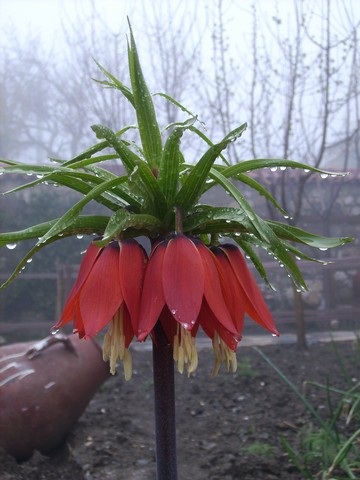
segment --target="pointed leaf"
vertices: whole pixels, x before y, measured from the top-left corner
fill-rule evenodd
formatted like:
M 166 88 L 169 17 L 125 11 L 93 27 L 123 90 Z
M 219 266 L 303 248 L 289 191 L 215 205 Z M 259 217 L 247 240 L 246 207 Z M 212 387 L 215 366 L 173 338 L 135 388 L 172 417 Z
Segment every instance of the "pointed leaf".
M 189 119 L 181 125 L 175 128 L 169 136 L 165 144 L 161 159 L 161 161 L 158 176 L 158 183 L 167 201 L 169 206 L 173 205 L 173 201 L 175 197 L 177 190 L 179 178 L 180 154 L 180 141 L 184 131 L 196 121 L 195 117 Z
M 268 224 L 273 230 L 276 235 L 281 238 L 299 243 L 305 244 L 315 248 L 324 249 L 332 248 L 336 247 L 341 246 L 354 240 L 348 237 L 326 237 L 313 234 L 309 232 L 303 230 L 299 228 L 282 223 L 273 221 L 267 221 Z
M 164 227 L 161 221 L 157 218 L 153 216 L 144 214 L 130 214 L 126 209 L 121 209 L 114 213 L 114 215 L 110 218 L 102 239 L 94 243 L 99 246 L 105 246 L 119 235 L 124 233 L 126 229 L 131 228 L 141 230 L 146 230 L 148 234 L 157 232 L 158 233 L 163 231 Z
M 126 86 L 113 75 L 109 72 L 98 62 L 94 59 L 94 60 L 96 64 L 103 73 L 108 77 L 110 81 L 108 84 L 109 87 L 115 88 L 121 91 L 122 94 L 128 99 L 131 104 L 135 107 L 135 104 L 133 95 L 129 87 Z M 96 82 L 101 83 L 106 83 L 101 81 L 94 79 Z
M 250 243 L 244 241 L 240 238 L 233 236 L 232 235 L 233 240 L 237 243 L 248 256 L 253 264 L 260 275 L 270 288 L 274 291 L 276 291 L 276 289 L 271 283 L 268 278 L 265 268 L 263 264 L 258 256 L 251 247 Z
M 193 206 L 203 193 L 204 186 L 212 166 L 221 151 L 227 147 L 229 143 L 235 141 L 241 134 L 246 127 L 242 125 L 237 129 L 233 130 L 232 135 L 228 134 L 223 141 L 209 148 L 201 158 L 197 164 L 191 168 L 191 170 L 181 189 L 176 196 L 174 203 L 182 209 L 184 216 L 189 209 Z
M 221 220 L 225 221 L 225 231 L 227 226 L 231 227 L 231 231 L 235 231 L 233 223 L 238 224 L 239 231 L 249 228 L 250 224 L 244 211 L 240 208 L 224 207 L 216 207 L 205 205 L 197 205 L 192 213 L 191 210 L 183 222 L 184 231 L 188 232 L 197 229 L 204 231 L 206 231 L 208 225 Z
M 255 159 L 251 160 L 243 161 L 242 162 L 232 166 L 230 166 L 222 171 L 222 174 L 227 178 L 235 176 L 240 173 L 244 173 L 252 171 L 263 168 L 288 167 L 295 169 L 300 169 L 313 172 L 328 175 L 345 176 L 349 173 L 343 172 L 332 172 L 320 169 L 303 163 L 290 160 L 282 159 Z
M 63 232 L 63 237 L 71 236 L 77 234 L 83 234 L 102 233 L 104 230 L 110 218 L 106 216 L 90 215 L 83 215 L 85 216 L 80 216 L 73 222 L 71 226 Z M 13 232 L 0 233 L 0 247 L 4 246 L 10 243 L 16 243 L 22 241 L 42 237 L 60 220 L 57 217 L 56 219 L 46 222 L 21 230 Z
M 112 180 L 103 183 L 95 187 L 86 195 L 66 212 L 50 229 L 44 236 L 40 238 L 39 243 L 43 243 L 49 240 L 50 238 L 63 232 L 64 230 L 72 225 L 79 215 L 82 209 L 92 200 L 96 198 L 105 191 L 126 181 L 127 177 L 119 177 Z
M 143 75 L 131 26 L 129 24 L 130 32 L 130 45 L 128 46 L 129 68 L 135 108 L 137 117 L 140 136 L 145 158 L 151 169 L 157 170 L 160 163 L 162 148 L 161 136 L 151 96 L 147 86 Z

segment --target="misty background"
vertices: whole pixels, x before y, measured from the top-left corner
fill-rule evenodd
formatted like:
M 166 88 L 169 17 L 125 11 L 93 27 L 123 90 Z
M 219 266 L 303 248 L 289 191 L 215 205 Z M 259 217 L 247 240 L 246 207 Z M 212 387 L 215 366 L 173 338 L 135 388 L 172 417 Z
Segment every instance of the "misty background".
M 279 169 L 259 172 L 254 177 L 265 184 L 289 214 L 282 219 L 263 198 L 244 188 L 244 192 L 261 215 L 290 223 L 319 234 L 356 237 L 354 242 L 335 251 L 319 251 L 316 255 L 330 263 L 326 266 L 300 262 L 311 292 L 299 296 L 277 262 L 261 254 L 277 293 L 261 286 L 281 332 L 293 331 L 300 318 L 305 319 L 306 327 L 321 329 L 343 328 L 358 329 L 360 318 L 360 145 L 359 38 L 360 4 L 358 0 L 257 0 L 172 1 L 168 0 L 84 0 L 74 1 L 42 0 L 0 0 L 0 158 L 39 163 L 55 158 L 68 160 L 97 141 L 89 126 L 98 122 L 116 130 L 135 123 L 134 113 L 120 94 L 93 81 L 105 79 L 93 59 L 128 85 L 126 41 L 128 15 L 133 28 L 145 77 L 152 92 L 165 92 L 183 104 L 206 125 L 206 134 L 215 141 L 243 122 L 249 123 L 245 135 L 226 152 L 232 164 L 253 158 L 287 158 L 329 170 L 351 172 L 347 177 L 339 178 Z M 91 238 L 67 239 L 42 250 L 16 281 L 0 294 L 0 335 L 6 335 L 10 324 L 24 335 L 25 326 L 42 324 L 47 329 L 54 323 L 73 280 L 74 273 Z M 0 232 L 16 230 L 62 215 L 77 198 L 76 194 L 48 185 L 0 197 Z M 4 281 L 29 247 L 20 244 L 14 249 L 0 250 L 0 281 Z M 160 126 L 185 119 L 181 111 L 155 95 L 154 100 Z M 188 161 L 195 161 L 206 147 L 200 141 L 184 135 L 183 150 Z M 0 178 L 0 191 L 4 192 L 31 180 L 25 176 L 4 174 Z M 210 201 L 223 204 L 231 201 L 211 191 Z M 101 212 L 98 206 L 91 206 L 87 212 Z M 116 172 L 121 167 L 115 163 L 107 166 Z

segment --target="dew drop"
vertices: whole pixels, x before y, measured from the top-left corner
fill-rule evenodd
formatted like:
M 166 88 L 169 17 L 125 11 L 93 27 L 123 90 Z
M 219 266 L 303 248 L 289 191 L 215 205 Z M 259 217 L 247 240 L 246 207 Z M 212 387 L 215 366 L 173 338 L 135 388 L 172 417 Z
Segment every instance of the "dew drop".
M 58 236 L 61 237 L 65 234 L 62 233 L 59 233 Z
M 228 224 L 232 222 L 230 220 L 226 220 L 224 221 Z
M 56 335 L 59 331 L 61 329 L 53 327 L 50 331 L 50 332 L 52 335 Z
M 320 251 L 326 251 L 329 249 L 325 247 L 322 248 L 319 248 Z
M 1 170 L 0 175 L 3 175 L 4 172 L 3 173 Z
M 273 333 L 273 334 L 270 335 L 273 337 L 277 337 L 277 335 Z
M 76 235 L 77 239 L 82 239 L 84 235 L 82 234 L 78 234 Z
M 34 260 L 31 258 L 30 258 L 25 262 L 30 263 Z
M 289 215 L 284 215 L 284 219 L 289 219 L 290 218 Z
M 281 166 L 280 169 L 281 171 L 285 171 L 287 167 L 285 166 Z
M 310 170 L 308 169 L 304 169 L 305 174 L 306 173 L 309 173 Z
M 172 315 L 176 315 L 177 311 L 176 309 L 171 309 L 171 311 Z
M 270 170 L 272 172 L 276 172 L 278 168 L 279 167 L 271 167 Z
M 32 174 L 34 173 L 28 173 L 25 175 L 30 176 L 34 175 Z
M 42 174 L 38 174 L 37 173 L 36 178 L 40 179 L 44 177 L 44 175 Z
M 320 177 L 324 179 L 328 177 L 329 175 L 325 173 L 321 174 Z
M 283 268 L 284 268 L 284 264 L 280 263 L 280 267 Z
M 11 244 L 7 244 L 6 247 L 10 250 L 12 250 L 16 248 L 17 244 L 15 243 L 9 243 Z

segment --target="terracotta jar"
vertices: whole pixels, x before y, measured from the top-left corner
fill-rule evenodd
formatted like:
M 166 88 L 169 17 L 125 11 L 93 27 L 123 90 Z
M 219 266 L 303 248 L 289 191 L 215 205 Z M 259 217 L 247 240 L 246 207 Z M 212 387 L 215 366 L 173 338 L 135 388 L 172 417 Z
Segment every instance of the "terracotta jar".
M 62 443 L 71 428 L 82 413 L 98 388 L 109 377 L 109 367 L 102 359 L 102 352 L 95 340 L 80 340 L 74 336 L 54 335 L 36 343 L 32 342 L 12 344 L 0 348 L 0 446 L 18 460 L 25 460 L 31 457 L 33 451 L 37 450 L 44 454 L 48 454 Z

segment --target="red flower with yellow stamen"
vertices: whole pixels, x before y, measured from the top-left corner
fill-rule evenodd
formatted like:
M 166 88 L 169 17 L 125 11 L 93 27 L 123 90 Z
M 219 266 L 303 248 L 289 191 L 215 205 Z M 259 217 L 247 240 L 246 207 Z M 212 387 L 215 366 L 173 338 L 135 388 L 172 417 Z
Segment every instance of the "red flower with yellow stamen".
M 117 358 L 124 361 L 125 378 L 131 378 L 131 355 L 128 348 L 137 330 L 141 294 L 147 258 L 146 252 L 136 240 L 130 239 L 117 242 L 112 242 L 102 249 L 91 244 L 86 252 L 76 281 L 69 295 L 61 317 L 54 328 L 58 329 L 73 320 L 74 332 L 78 333 L 80 338 L 94 336 L 109 324 L 109 329 L 104 338 L 104 360 L 110 360 L 110 371 L 115 374 Z
M 278 334 L 270 313 L 240 251 L 236 246 L 224 245 L 211 250 L 199 240 L 189 238 L 182 234 L 178 234 L 170 239 L 161 241 L 154 246 L 146 270 L 142 295 L 137 336 L 139 341 L 144 340 L 148 334 L 152 334 L 155 324 L 159 320 L 170 342 L 174 347 L 174 357 L 181 372 L 186 364 L 189 374 L 197 367 L 197 356 L 195 338 L 199 325 L 212 340 L 215 354 L 215 362 L 214 375 L 218 370 L 221 362 L 225 362 L 227 369 L 237 370 L 235 353 L 238 342 L 241 338 L 245 311 L 256 321 L 273 333 Z

